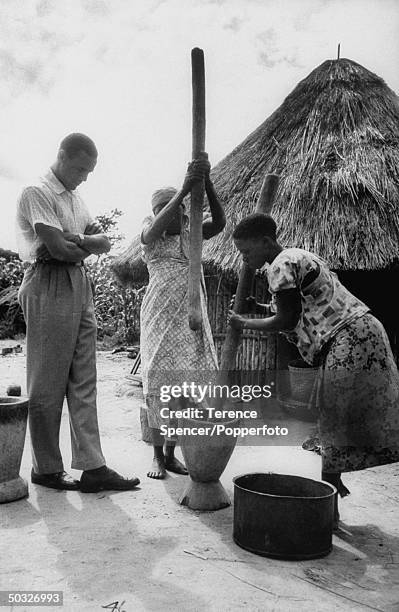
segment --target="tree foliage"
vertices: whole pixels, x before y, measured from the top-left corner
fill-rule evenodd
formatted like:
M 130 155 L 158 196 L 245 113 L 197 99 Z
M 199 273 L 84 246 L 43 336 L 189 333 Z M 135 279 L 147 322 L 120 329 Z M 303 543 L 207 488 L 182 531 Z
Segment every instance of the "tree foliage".
M 23 278 L 23 266 L 22 261 L 18 258 L 12 257 L 7 260 L 6 257 L 0 257 L 0 338 L 12 337 L 17 334 L 25 331 L 25 326 L 23 316 L 18 301 L 18 290 Z

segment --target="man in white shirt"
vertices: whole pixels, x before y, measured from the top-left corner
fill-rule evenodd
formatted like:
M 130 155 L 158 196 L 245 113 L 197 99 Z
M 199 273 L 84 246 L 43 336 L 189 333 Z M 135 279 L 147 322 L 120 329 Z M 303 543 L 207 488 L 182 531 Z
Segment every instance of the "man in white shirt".
M 56 161 L 43 179 L 36 185 L 25 187 L 18 201 L 17 212 L 17 237 L 21 259 L 29 263 L 19 293 L 19 300 L 23 310 L 27 328 L 27 387 L 29 398 L 29 423 L 31 438 L 33 467 L 31 477 L 32 482 L 51 488 L 94 492 L 111 489 L 130 490 L 139 484 L 138 478 L 126 479 L 107 467 L 102 453 L 98 428 L 96 398 L 96 324 L 90 279 L 83 264 L 84 259 L 92 254 L 100 254 L 110 251 L 110 243 L 98 224 L 94 223 L 83 201 L 75 190 L 95 168 L 97 160 L 97 150 L 92 140 L 83 134 L 76 133 L 68 135 L 61 143 Z M 59 433 L 63 402 L 65 395 L 68 403 L 72 449 L 72 468 L 84 471 L 79 482 L 65 472 L 59 446 Z

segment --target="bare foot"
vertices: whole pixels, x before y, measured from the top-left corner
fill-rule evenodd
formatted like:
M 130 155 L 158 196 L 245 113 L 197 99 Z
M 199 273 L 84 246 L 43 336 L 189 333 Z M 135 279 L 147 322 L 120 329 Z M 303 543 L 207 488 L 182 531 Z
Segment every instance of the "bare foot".
M 340 513 L 339 515 L 338 506 L 338 500 L 336 497 L 334 506 L 333 525 L 333 530 L 335 531 L 339 529 Z
M 183 475 L 187 475 L 188 473 L 186 467 L 174 456 L 170 458 L 165 458 L 165 467 L 168 471 Z
M 153 460 L 150 470 L 146 473 L 149 478 L 158 479 L 164 479 L 166 476 L 165 463 L 163 459 L 154 457 Z
M 333 522 L 333 531 L 335 531 L 339 530 L 340 526 L 339 528 L 340 517 L 338 512 L 337 514 L 334 515 Z

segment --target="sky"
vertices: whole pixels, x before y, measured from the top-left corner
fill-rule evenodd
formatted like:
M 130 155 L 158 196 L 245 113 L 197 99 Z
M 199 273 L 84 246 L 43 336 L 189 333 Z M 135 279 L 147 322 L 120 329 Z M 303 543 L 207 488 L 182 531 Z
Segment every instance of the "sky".
M 128 242 L 139 232 L 142 219 L 150 212 L 150 198 L 154 190 L 167 185 L 180 186 L 191 154 L 191 48 L 200 47 L 205 54 L 207 151 L 213 166 L 239 144 L 279 106 L 300 80 L 327 59 L 336 59 L 338 42 L 341 46 L 341 56 L 352 59 L 383 78 L 391 89 L 399 94 L 399 0 L 0 0 L 0 247 L 16 250 L 14 221 L 17 197 L 23 186 L 44 173 L 54 161 L 60 141 L 70 132 L 83 132 L 93 138 L 99 151 L 98 163 L 94 172 L 79 190 L 94 216 L 118 207 L 123 212 L 120 227 Z

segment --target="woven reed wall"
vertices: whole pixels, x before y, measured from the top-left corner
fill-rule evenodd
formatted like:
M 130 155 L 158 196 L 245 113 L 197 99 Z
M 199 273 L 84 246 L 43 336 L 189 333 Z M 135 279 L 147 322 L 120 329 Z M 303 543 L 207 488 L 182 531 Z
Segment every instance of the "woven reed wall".
M 251 330 L 244 330 L 237 352 L 236 363 L 236 373 L 233 381 L 239 384 L 262 384 L 271 380 L 271 372 L 279 367 L 277 360 L 277 344 L 278 340 L 276 334 L 263 335 L 259 332 Z M 221 358 L 221 352 L 227 328 L 227 316 L 230 302 L 236 288 L 236 283 L 230 281 L 226 276 L 214 275 L 205 275 L 208 300 L 208 314 L 219 362 Z M 259 277 L 255 277 L 251 294 L 261 303 L 268 303 L 270 298 L 265 281 Z

